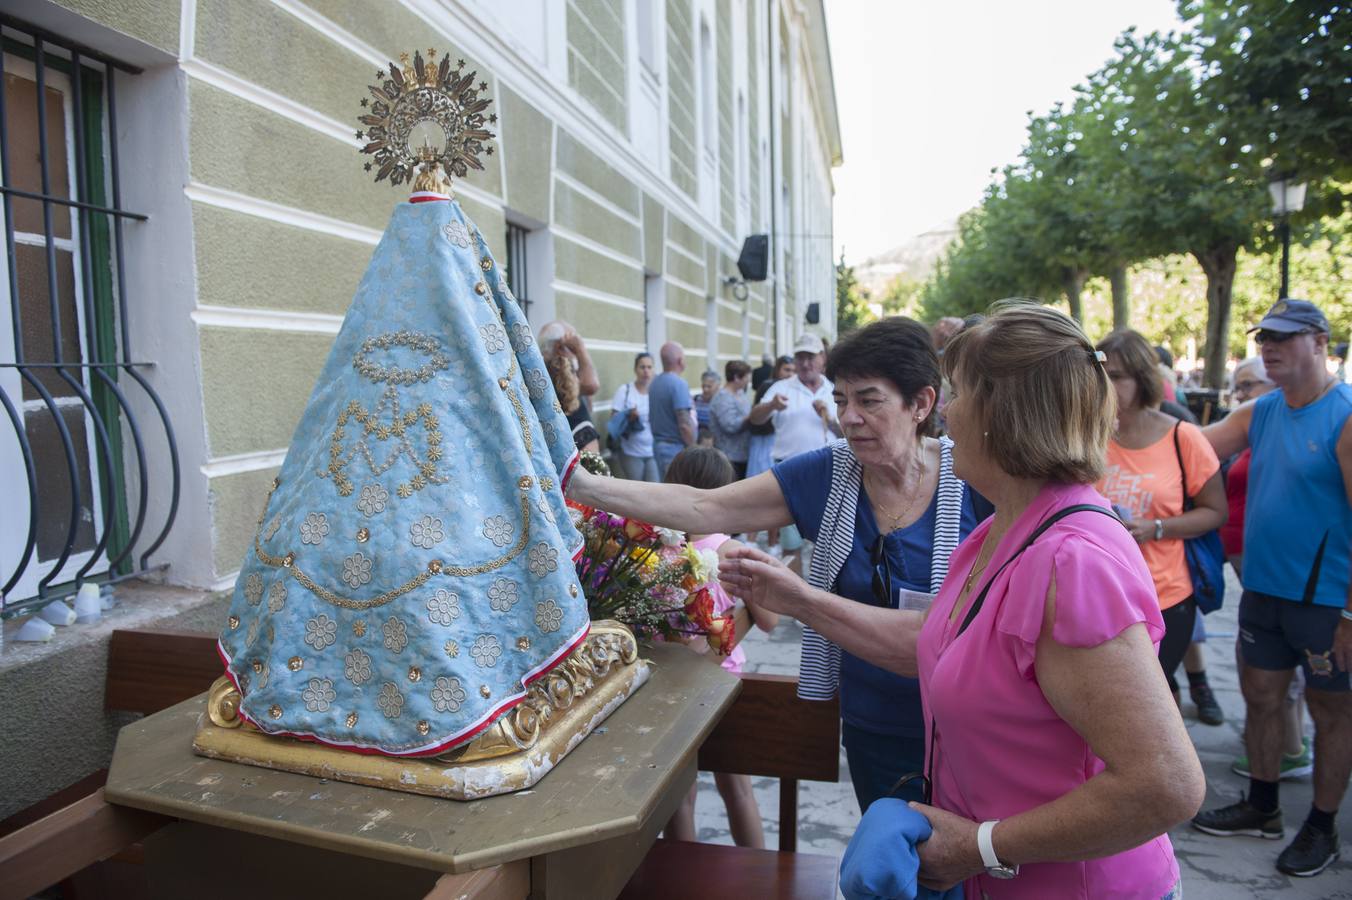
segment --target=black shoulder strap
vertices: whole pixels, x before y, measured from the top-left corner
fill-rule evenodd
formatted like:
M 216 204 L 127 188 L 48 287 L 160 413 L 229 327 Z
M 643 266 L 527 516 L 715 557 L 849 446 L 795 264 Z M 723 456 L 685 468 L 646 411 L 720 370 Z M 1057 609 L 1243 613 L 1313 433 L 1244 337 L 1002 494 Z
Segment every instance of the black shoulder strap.
M 1188 490 L 1187 479 L 1187 473 L 1182 459 L 1179 438 L 1179 431 L 1182 423 L 1181 419 L 1175 426 L 1173 430 L 1173 440 L 1177 463 L 1180 471 L 1184 508 L 1186 511 L 1189 507 L 1190 494 Z
M 1090 511 L 1109 516 L 1116 521 L 1120 521 L 1116 515 L 1108 509 L 1094 504 L 1076 504 L 1061 509 L 1044 520 L 1016 552 L 1009 557 L 987 580 L 981 591 L 971 604 L 955 639 L 969 627 L 978 614 L 994 581 L 1002 571 L 1054 524 L 1063 518 L 1076 512 Z

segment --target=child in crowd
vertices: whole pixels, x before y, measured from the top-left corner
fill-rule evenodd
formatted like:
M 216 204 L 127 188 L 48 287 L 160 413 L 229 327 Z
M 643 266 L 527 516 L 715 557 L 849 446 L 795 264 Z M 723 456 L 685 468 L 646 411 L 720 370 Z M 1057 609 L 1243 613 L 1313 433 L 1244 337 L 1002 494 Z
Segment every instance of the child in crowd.
M 714 773 L 715 784 L 725 803 L 732 837 L 737 846 L 762 849 L 764 845 L 763 827 L 749 776 L 742 774 Z M 685 449 L 672 460 L 664 480 L 668 483 L 682 484 L 711 491 L 735 481 L 734 469 L 725 454 L 715 448 L 695 446 Z M 694 821 L 694 814 L 697 786 L 693 787 L 667 825 L 664 834 L 669 839 L 695 841 L 697 837 Z M 724 533 L 706 534 L 688 534 L 687 539 L 695 549 L 714 550 L 722 559 L 727 552 L 742 545 Z M 722 615 L 733 609 L 736 601 L 715 581 L 709 588 L 714 600 L 714 616 Z M 774 630 L 779 615 L 747 604 L 746 610 L 752 623 L 766 631 Z M 739 645 L 720 661 L 724 669 L 739 674 L 745 661 L 744 649 Z M 709 653 L 708 644 L 703 640 L 690 643 L 692 651 Z M 720 659 L 710 652 L 711 660 Z

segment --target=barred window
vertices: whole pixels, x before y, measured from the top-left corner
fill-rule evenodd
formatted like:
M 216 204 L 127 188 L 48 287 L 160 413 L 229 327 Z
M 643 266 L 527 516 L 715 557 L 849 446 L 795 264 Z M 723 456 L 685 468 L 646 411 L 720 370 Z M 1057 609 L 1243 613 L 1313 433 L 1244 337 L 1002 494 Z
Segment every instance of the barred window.
M 0 259 L 0 407 L 0 484 L 7 486 L 0 510 L 0 586 L 7 615 L 71 594 L 85 581 L 105 582 L 141 574 L 173 523 L 179 485 L 174 439 L 164 407 L 143 376 L 127 339 L 122 242 L 123 221 L 142 222 L 146 217 L 120 208 L 114 81 L 140 71 L 12 18 L 0 15 L 0 211 L 4 224 L 5 252 Z M 143 432 L 152 427 L 169 442 L 173 472 L 159 474 L 173 495 L 166 521 L 147 522 L 148 479 Z M 128 396 L 148 397 L 159 414 L 155 422 L 137 422 Z M 129 497 L 128 483 L 135 483 L 136 497 Z

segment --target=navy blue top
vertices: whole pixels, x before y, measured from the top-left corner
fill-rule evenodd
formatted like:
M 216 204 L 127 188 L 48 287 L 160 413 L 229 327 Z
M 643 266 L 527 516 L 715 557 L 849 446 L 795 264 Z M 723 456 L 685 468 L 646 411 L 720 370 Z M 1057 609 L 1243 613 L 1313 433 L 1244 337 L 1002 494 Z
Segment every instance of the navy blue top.
M 924 738 L 924 725 L 918 680 L 891 673 L 842 650 L 840 692 L 842 719 L 850 725 L 871 732 L 904 737 Z M 803 536 L 816 542 L 831 484 L 832 455 L 830 446 L 789 458 L 772 468 L 794 521 Z M 897 608 L 896 591 L 901 588 L 930 593 L 930 563 L 938 498 L 937 489 L 924 513 L 915 523 L 887 534 L 884 545 L 891 570 L 893 593 L 890 606 Z M 837 578 L 832 592 L 856 601 L 876 605 L 872 589 L 873 570 L 869 550 L 880 532 L 861 482 L 855 520 L 853 546 Z M 959 536 L 964 539 L 977 524 L 970 489 L 964 484 Z
M 649 388 L 649 424 L 655 440 L 677 444 L 684 444 L 676 419 L 677 411 L 690 409 L 692 405 L 690 388 L 678 374 L 671 372 L 664 372 L 652 381 Z

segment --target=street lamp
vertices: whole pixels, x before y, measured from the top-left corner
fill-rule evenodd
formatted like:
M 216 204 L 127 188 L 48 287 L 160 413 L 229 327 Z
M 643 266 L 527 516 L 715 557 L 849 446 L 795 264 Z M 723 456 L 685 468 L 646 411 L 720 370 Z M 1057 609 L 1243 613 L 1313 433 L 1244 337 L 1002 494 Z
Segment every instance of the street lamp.
M 1289 276 L 1290 214 L 1302 211 L 1306 190 L 1306 183 L 1295 181 L 1292 177 L 1276 174 L 1269 181 L 1268 187 L 1273 203 L 1273 215 L 1278 218 L 1282 245 L 1280 290 L 1278 299 L 1286 299 L 1289 295 Z

